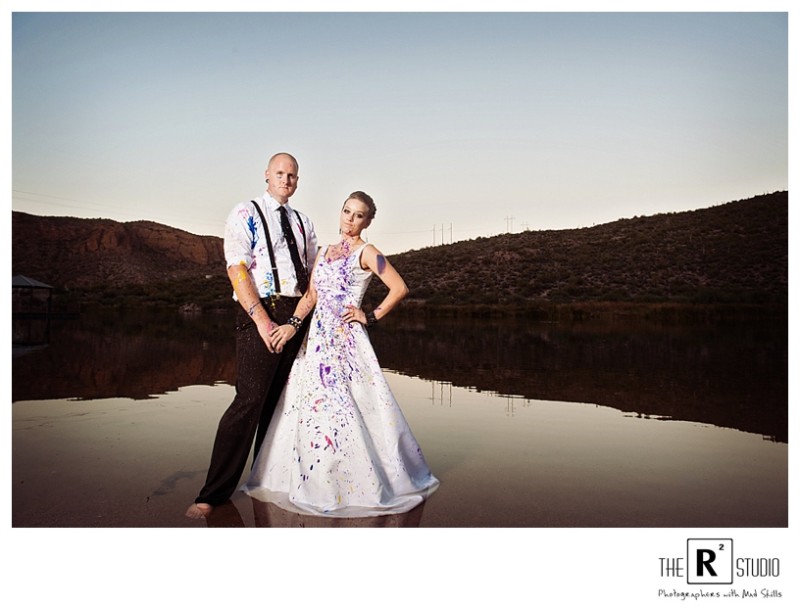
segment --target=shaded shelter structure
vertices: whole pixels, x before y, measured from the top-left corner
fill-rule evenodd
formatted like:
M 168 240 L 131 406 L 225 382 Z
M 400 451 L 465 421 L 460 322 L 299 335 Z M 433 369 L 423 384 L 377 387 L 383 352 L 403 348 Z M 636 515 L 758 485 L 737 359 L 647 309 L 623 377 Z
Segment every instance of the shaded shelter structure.
M 52 301 L 53 287 L 34 279 L 21 275 L 14 275 L 12 278 L 12 311 L 13 315 L 21 315 L 48 316 L 52 311 Z

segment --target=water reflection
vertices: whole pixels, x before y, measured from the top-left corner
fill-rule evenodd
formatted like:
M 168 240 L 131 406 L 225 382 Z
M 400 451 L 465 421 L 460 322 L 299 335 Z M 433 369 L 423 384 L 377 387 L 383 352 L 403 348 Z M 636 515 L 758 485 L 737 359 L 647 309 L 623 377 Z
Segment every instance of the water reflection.
M 234 393 L 230 385 L 191 386 L 146 400 L 123 399 L 25 401 L 12 404 L 12 526 L 137 527 L 141 526 L 282 527 L 643 527 L 786 527 L 788 519 L 788 444 L 763 441 L 759 435 L 693 423 L 636 418 L 606 406 L 504 397 L 388 372 L 387 379 L 442 486 L 420 509 L 398 517 L 335 521 L 291 514 L 237 492 L 207 523 L 186 519 L 182 514 L 204 480 L 216 423 Z
M 424 511 L 424 502 L 407 513 L 373 517 L 349 518 L 323 517 L 299 514 L 282 509 L 275 505 L 250 498 L 255 527 L 306 528 L 386 528 L 419 527 Z M 214 510 L 207 520 L 207 525 L 214 528 L 249 527 L 234 501 L 228 501 Z
M 788 441 L 788 346 L 786 322 L 715 325 L 658 325 L 626 322 L 573 325 L 479 321 L 410 321 L 401 319 L 383 323 L 371 335 L 383 367 L 431 381 L 431 400 L 447 401 L 448 387 L 457 386 L 528 399 L 602 404 L 637 416 L 701 422 L 756 433 L 780 442 Z M 226 315 L 186 318 L 174 315 L 141 314 L 51 320 L 44 344 L 15 345 L 12 369 L 12 400 L 129 398 L 144 399 L 192 385 L 234 384 L 235 354 L 230 318 Z M 15 320 L 14 337 L 35 334 L 24 326 L 27 320 Z M 514 415 L 514 400 L 508 400 L 508 415 Z
M 15 344 L 12 368 L 12 397 L 14 401 L 46 399 L 98 399 L 120 397 L 144 399 L 174 391 L 184 386 L 224 383 L 233 384 L 235 373 L 235 350 L 229 318 L 224 315 L 210 315 L 195 317 L 151 313 L 133 315 L 83 316 L 78 319 L 51 319 L 47 348 L 26 351 L 25 344 Z M 38 320 L 14 319 L 14 336 L 25 335 L 24 326 Z
M 715 324 L 658 325 L 650 323 L 616 322 L 564 325 L 485 321 L 420 323 L 401 321 L 372 333 L 379 360 L 384 366 L 407 375 L 503 395 L 516 395 L 531 399 L 592 403 L 611 407 L 643 417 L 664 418 L 700 422 L 757 433 L 778 441 L 788 441 L 788 335 L 786 321 Z

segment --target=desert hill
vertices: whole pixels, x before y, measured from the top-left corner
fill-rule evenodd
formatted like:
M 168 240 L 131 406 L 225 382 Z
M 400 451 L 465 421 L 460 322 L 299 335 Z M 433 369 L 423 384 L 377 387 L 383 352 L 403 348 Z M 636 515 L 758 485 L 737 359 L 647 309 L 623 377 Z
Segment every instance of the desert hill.
M 788 192 L 782 191 L 694 211 L 625 219 L 589 228 L 522 232 L 422 249 L 391 256 L 391 260 L 412 289 L 407 303 L 443 307 L 523 307 L 532 303 L 619 302 L 723 303 L 738 304 L 786 303 L 788 295 Z M 380 287 L 372 285 L 368 295 L 373 303 L 381 296 Z
M 404 304 L 408 308 L 512 309 L 535 305 L 592 302 L 768 304 L 786 305 L 788 297 L 788 192 L 783 191 L 731 202 L 695 211 L 631 218 L 582 229 L 531 231 L 470 240 L 392 255 L 391 259 L 412 291 Z M 225 273 L 221 238 L 197 235 L 148 221 L 122 223 L 110 220 L 36 216 L 13 211 L 12 216 L 12 274 L 22 274 L 91 300 L 100 294 L 107 305 L 133 301 L 168 305 L 195 302 L 205 307 L 230 302 L 230 289 Z M 367 295 L 366 306 L 375 306 L 386 290 L 375 279 Z
M 224 263 L 222 239 L 216 237 L 200 236 L 149 221 L 139 221 L 123 223 L 105 219 L 80 219 L 68 217 L 37 216 L 19 212 L 12 212 L 12 256 L 13 274 L 22 274 L 59 288 L 88 288 L 111 284 L 120 285 L 132 285 L 180 279 L 202 278 L 207 275 L 224 275 Z

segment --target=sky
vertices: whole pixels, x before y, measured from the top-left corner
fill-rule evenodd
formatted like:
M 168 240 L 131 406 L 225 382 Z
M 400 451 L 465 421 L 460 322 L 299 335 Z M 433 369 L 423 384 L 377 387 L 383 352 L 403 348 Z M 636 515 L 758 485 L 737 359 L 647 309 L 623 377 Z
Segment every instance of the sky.
M 266 161 L 274 152 L 289 151 L 300 160 L 300 182 L 292 204 L 312 217 L 322 244 L 337 240 L 338 211 L 350 192 L 363 189 L 374 197 L 379 212 L 365 236 L 386 254 L 506 232 L 587 227 L 623 218 L 702 208 L 788 188 L 788 12 L 697 13 L 547 12 L 233 12 L 169 13 L 25 12 L 24 6 L 11 15 L 12 210 L 35 214 L 159 222 L 197 234 L 222 236 L 225 218 L 234 204 L 263 194 Z

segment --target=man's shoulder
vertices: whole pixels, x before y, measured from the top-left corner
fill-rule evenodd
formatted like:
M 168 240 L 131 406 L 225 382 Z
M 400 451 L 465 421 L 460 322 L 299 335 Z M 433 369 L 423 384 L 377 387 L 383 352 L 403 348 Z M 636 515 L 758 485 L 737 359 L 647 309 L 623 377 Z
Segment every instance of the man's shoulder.
M 236 203 L 229 211 L 226 220 L 226 230 L 238 230 L 243 227 L 247 226 L 251 226 L 256 219 L 257 213 L 253 199 Z
M 256 203 L 260 204 L 263 209 L 263 202 L 262 197 L 253 197 L 253 198 L 246 200 L 241 201 L 235 204 L 231 209 L 231 214 L 235 214 L 243 212 L 247 212 L 249 214 L 256 214 Z
M 256 204 L 264 207 L 266 202 L 265 197 L 261 196 L 256 196 L 246 200 L 240 201 L 235 207 L 254 208 Z

